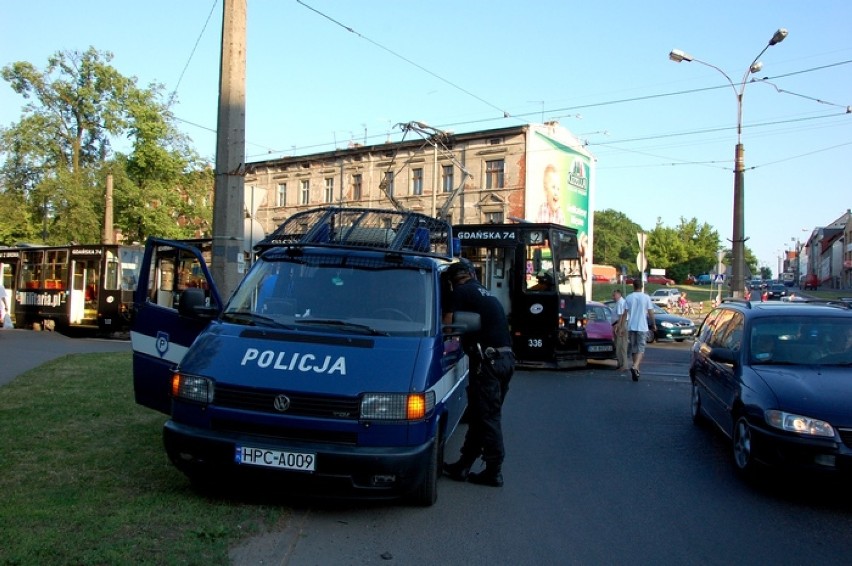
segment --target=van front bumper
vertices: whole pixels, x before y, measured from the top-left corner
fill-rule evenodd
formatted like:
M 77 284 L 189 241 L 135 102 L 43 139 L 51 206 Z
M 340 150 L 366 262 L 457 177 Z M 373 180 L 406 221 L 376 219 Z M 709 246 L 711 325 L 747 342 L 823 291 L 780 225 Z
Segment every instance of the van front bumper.
M 390 447 L 364 447 L 323 443 L 288 441 L 265 437 L 218 432 L 186 425 L 170 420 L 164 426 L 163 434 L 166 451 L 173 464 L 191 479 L 205 482 L 223 479 L 237 479 L 242 476 L 270 479 L 276 490 L 336 497 L 403 497 L 422 484 L 429 466 L 433 439 L 420 446 Z M 235 457 L 237 445 L 315 455 L 315 471 L 309 472 L 238 464 Z

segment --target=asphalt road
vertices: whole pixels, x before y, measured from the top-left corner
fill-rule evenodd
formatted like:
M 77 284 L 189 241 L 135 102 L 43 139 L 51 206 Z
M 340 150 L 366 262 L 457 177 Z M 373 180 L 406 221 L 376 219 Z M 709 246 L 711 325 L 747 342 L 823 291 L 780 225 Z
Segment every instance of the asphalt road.
M 2 329 L 0 333 L 0 386 L 8 383 L 16 377 L 49 361 L 69 354 L 80 353 L 111 352 L 129 352 L 131 348 L 129 340 L 82 337 L 70 337 L 58 332 L 39 332 L 21 329 Z
M 440 479 L 438 503 L 425 509 L 392 503 L 296 503 L 289 520 L 275 532 L 254 538 L 231 551 L 232 564 L 343 565 L 398 564 L 402 565 L 451 564 L 478 565 L 513 564 L 848 564 L 852 549 L 852 495 L 834 483 L 810 483 L 804 478 L 752 487 L 735 477 L 729 456 L 729 445 L 713 430 L 692 425 L 689 409 L 689 385 L 686 373 L 690 343 L 651 345 L 639 383 L 617 374 L 610 362 L 591 365 L 588 370 L 567 372 L 517 372 L 505 405 L 504 424 L 508 458 L 504 464 L 505 487 L 498 489 Z M 452 437 L 446 460 L 454 460 L 462 435 Z

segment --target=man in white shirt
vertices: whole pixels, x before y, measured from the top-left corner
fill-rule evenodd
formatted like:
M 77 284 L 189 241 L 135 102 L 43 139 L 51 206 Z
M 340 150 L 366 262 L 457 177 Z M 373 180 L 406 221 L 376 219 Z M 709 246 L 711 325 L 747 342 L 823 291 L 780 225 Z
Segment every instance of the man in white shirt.
M 645 352 L 647 331 L 656 329 L 653 306 L 649 296 L 642 289 L 642 283 L 641 279 L 635 279 L 633 283 L 634 291 L 625 298 L 625 309 L 627 314 L 628 346 L 632 359 L 631 376 L 633 381 L 638 381 L 640 373 L 640 366 Z

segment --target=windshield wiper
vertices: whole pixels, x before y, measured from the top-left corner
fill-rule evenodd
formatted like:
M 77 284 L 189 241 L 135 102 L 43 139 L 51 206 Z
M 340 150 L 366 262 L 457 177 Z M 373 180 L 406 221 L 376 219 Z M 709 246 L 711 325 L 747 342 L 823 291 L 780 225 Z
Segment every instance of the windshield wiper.
M 242 323 L 254 326 L 266 326 L 293 330 L 293 326 L 281 323 L 271 317 L 246 310 L 239 311 L 231 311 L 223 313 L 223 318 L 231 322 L 235 322 Z
M 305 319 L 303 318 L 298 320 L 298 324 L 324 325 L 333 326 L 344 327 L 359 330 L 368 334 L 378 336 L 390 336 L 387 332 L 380 331 L 368 325 L 350 322 L 334 319 Z

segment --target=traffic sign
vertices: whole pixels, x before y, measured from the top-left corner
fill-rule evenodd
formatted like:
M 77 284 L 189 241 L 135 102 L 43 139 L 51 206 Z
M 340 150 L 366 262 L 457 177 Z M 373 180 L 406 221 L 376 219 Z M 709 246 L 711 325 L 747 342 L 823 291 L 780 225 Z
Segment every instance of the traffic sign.
M 647 260 L 644 254 L 641 252 L 636 255 L 636 265 L 640 272 L 644 272 L 647 267 Z

